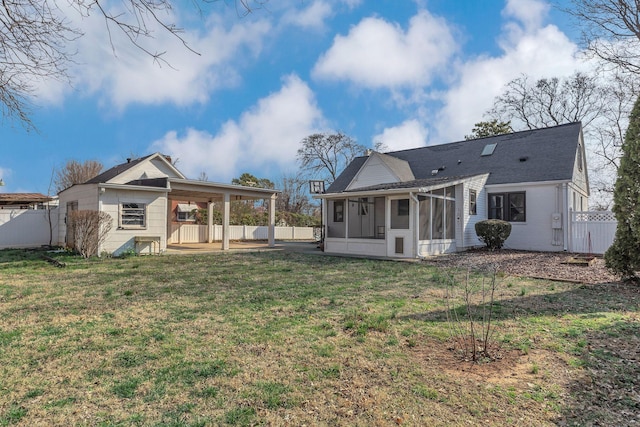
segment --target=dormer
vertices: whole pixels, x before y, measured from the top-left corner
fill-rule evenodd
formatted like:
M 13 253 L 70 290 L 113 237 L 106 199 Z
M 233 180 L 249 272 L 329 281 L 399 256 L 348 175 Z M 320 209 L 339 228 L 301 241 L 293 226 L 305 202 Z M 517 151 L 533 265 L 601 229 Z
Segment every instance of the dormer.
M 369 156 L 351 182 L 345 190 L 352 190 L 381 184 L 413 181 L 415 178 L 408 162 L 404 160 L 385 154 L 380 153 L 373 151 Z

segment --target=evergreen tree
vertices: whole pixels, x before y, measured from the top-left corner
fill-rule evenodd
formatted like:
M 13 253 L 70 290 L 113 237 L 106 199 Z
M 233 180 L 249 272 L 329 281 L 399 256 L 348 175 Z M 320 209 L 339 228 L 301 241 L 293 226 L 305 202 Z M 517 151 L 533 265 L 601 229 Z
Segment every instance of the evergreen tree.
M 637 273 L 640 269 L 640 98 L 638 98 L 630 115 L 629 124 L 622 149 L 623 150 L 614 191 L 614 204 L 613 211 L 618 222 L 615 239 L 611 247 L 605 253 L 606 266 L 614 272 L 621 275 L 625 279 L 638 279 Z

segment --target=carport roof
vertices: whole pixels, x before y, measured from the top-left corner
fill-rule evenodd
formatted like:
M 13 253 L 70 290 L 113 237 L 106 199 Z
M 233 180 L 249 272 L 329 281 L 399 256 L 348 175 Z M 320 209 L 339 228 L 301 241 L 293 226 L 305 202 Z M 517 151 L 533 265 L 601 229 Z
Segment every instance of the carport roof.
M 282 192 L 274 189 L 259 188 L 195 180 L 189 180 L 177 178 L 168 178 L 169 198 L 175 200 L 185 200 L 207 202 L 222 201 L 225 194 L 229 194 L 231 200 L 254 200 L 267 199 Z

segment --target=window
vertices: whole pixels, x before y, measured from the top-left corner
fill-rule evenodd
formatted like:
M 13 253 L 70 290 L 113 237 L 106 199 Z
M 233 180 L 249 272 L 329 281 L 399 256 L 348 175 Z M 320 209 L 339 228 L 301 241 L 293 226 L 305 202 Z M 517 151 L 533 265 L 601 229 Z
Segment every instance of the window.
M 409 199 L 401 199 L 397 201 L 397 215 L 400 216 L 408 216 L 409 214 Z
M 177 221 L 182 222 L 194 222 L 196 218 L 195 217 L 195 212 L 178 212 L 177 215 Z
M 334 207 L 333 218 L 334 222 L 344 222 L 344 201 L 334 201 Z
M 526 221 L 526 192 L 515 192 L 513 193 L 499 193 L 489 194 L 489 219 L 500 219 L 512 222 L 522 222 Z
M 196 218 L 196 213 L 199 207 L 195 204 L 187 204 L 179 203 L 176 208 L 176 218 L 178 222 L 195 222 Z
M 578 164 L 578 169 L 581 173 L 583 169 L 583 161 L 582 150 L 582 146 L 580 143 L 578 146 L 577 160 Z
M 120 228 L 146 228 L 146 204 L 140 203 L 122 203 L 120 211 Z
M 451 186 L 444 189 L 433 190 L 418 196 L 419 204 L 419 240 L 450 240 L 455 239 L 455 227 L 456 223 L 455 202 L 455 186 Z
M 368 215 L 369 211 L 369 203 L 368 198 L 364 197 L 366 198 L 359 198 L 358 201 L 358 215 L 363 216 L 364 216 Z
M 476 190 L 472 189 L 469 189 L 469 215 L 476 215 L 477 213 L 477 194 Z
M 409 229 L 409 199 L 395 199 L 391 201 L 391 221 L 390 225 L 392 229 Z

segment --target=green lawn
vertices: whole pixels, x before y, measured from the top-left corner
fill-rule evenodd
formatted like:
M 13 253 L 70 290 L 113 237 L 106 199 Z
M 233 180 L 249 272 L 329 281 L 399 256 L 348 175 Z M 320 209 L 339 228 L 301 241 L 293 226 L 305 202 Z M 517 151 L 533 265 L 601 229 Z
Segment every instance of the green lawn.
M 52 255 L 67 265 L 61 269 L 43 260 L 37 251 L 0 251 L 0 425 L 159 426 L 251 425 L 427 425 L 431 426 L 504 425 L 623 425 L 640 416 L 640 395 L 638 288 L 625 285 L 589 286 L 500 276 L 494 319 L 494 360 L 476 364 L 463 360 L 453 347 L 444 289 L 451 283 L 448 272 L 418 263 L 379 261 L 276 252 L 167 256 L 85 260 L 65 254 Z

